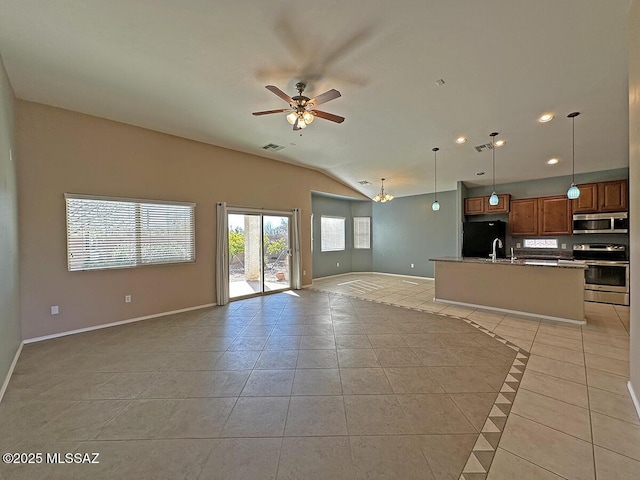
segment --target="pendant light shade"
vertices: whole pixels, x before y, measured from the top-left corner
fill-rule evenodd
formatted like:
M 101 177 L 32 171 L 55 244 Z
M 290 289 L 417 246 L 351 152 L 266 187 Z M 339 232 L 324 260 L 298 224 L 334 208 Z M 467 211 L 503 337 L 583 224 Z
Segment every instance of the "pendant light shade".
M 497 136 L 499 132 L 493 132 L 490 134 L 491 140 L 492 149 L 493 179 L 493 188 L 492 193 L 489 199 L 489 203 L 491 206 L 495 206 L 499 204 L 499 199 L 496 193 L 495 188 L 495 146 L 494 142 L 495 136 Z
M 580 192 L 579 188 L 575 184 L 575 119 L 581 112 L 571 112 L 567 117 L 572 119 L 572 182 L 570 187 L 567 192 L 567 197 L 572 200 L 580 198 Z
M 372 200 L 376 202 L 385 203 L 392 200 L 394 197 L 384 191 L 384 182 L 385 178 L 381 178 L 381 191 L 375 196 L 374 196 Z
M 439 211 L 440 207 L 440 205 L 437 199 L 437 151 L 439 151 L 439 147 L 435 147 L 431 150 L 434 152 L 434 201 L 432 204 L 432 210 L 435 212 Z

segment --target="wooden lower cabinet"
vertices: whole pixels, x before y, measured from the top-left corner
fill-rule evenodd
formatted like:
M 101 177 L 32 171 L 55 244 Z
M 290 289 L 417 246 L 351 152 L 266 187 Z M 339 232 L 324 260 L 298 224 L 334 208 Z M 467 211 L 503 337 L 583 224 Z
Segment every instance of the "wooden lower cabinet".
M 532 198 L 530 199 L 525 199 L 511 200 L 510 204 L 509 223 L 510 236 L 536 236 L 538 233 L 538 198 Z
M 547 235 L 572 235 L 572 224 L 571 201 L 565 196 L 554 196 L 552 197 L 542 197 L 537 199 L 539 212 L 538 215 L 539 222 L 538 231 L 538 235 L 544 236 Z

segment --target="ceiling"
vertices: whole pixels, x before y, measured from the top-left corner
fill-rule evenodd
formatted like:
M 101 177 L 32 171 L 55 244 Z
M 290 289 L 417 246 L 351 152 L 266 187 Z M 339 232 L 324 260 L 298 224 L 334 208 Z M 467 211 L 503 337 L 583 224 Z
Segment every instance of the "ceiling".
M 628 166 L 628 103 L 626 14 L 631 0 L 542 0 L 523 2 L 508 0 L 458 0 L 348 1 L 128 0 L 0 0 L 0 51 L 17 98 L 48 104 L 266 157 L 319 169 L 371 197 L 379 190 L 381 176 L 386 178 L 384 189 L 398 197 L 434 191 L 432 147 L 438 147 L 438 190 L 453 190 L 460 179 L 469 185 L 491 185 L 491 151 L 476 152 L 474 146 L 490 142 L 489 132 L 497 131 L 507 143 L 496 150 L 496 184 L 571 174 L 571 121 L 565 115 L 576 110 L 576 172 L 588 172 Z M 286 108 L 286 103 L 263 87 L 271 83 L 293 96 L 299 79 L 308 82 L 308 97 L 336 87 L 343 96 L 323 105 L 321 109 L 347 118 L 341 125 L 319 119 L 302 132 L 294 132 L 283 114 L 255 117 L 253 111 Z M 543 112 L 553 112 L 557 118 L 543 125 L 536 120 Z M 286 148 L 269 153 L 261 148 L 270 142 Z M 544 162 L 553 156 L 561 160 L 553 167 Z M 461 134 L 469 139 L 463 146 L 454 142 Z M 368 187 L 357 184 L 360 179 L 372 182 Z

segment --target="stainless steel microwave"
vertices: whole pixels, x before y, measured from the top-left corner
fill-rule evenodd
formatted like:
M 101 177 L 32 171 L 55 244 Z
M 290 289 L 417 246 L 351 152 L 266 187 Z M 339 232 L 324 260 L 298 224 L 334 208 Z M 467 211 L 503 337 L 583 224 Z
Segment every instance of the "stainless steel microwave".
M 617 212 L 615 213 L 577 214 L 573 215 L 573 234 L 579 234 L 602 233 L 628 233 L 628 212 Z

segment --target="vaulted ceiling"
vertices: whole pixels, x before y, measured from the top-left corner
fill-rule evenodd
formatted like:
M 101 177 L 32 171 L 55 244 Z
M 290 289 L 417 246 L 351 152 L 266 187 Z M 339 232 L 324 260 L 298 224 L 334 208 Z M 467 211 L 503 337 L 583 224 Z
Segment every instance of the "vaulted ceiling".
M 81 112 L 324 171 L 371 197 L 379 190 L 379 178 L 386 177 L 385 188 L 397 196 L 433 192 L 433 147 L 438 147 L 438 190 L 451 190 L 459 179 L 473 185 L 491 184 L 491 152 L 473 147 L 490 142 L 489 132 L 497 131 L 507 143 L 496 150 L 496 183 L 502 183 L 571 174 L 571 122 L 565 115 L 576 110 L 576 172 L 588 172 L 628 166 L 627 36 L 625 18 L 630 0 L 444 1 L 421 0 L 383 1 L 354 0 L 321 2 L 210 0 L 0 0 L 0 50 L 16 97 Z M 274 84 L 292 96 L 299 80 L 306 81 L 308 97 L 335 87 L 343 96 L 323 105 L 321 109 L 347 118 L 341 125 L 319 119 L 301 132 L 294 132 L 283 114 L 254 117 L 252 111 L 286 108 L 286 103 L 263 87 Z M 545 112 L 555 113 L 555 120 L 542 124 L 536 119 Z M 261 148 L 271 143 L 285 148 L 272 152 Z M 545 163 L 552 156 L 560 160 L 554 167 Z M 464 145 L 454 143 L 458 136 L 468 137 Z M 360 186 L 360 180 L 369 180 L 373 185 Z

